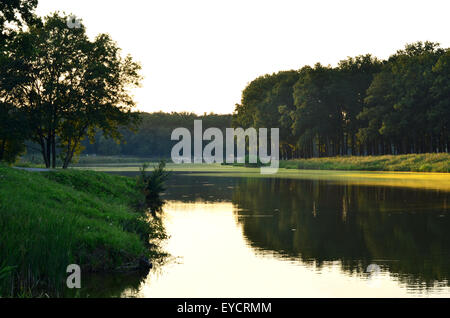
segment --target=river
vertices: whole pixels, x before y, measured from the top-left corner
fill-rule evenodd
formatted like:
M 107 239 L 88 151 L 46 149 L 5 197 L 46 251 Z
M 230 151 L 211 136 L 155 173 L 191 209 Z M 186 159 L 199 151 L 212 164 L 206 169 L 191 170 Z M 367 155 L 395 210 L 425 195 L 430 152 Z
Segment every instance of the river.
M 335 180 L 303 178 L 260 178 L 235 176 L 224 174 L 196 174 L 179 172 L 173 174 L 164 197 L 166 203 L 161 215 L 169 237 L 162 247 L 171 255 L 163 265 L 156 266 L 144 277 L 134 274 L 121 274 L 89 275 L 84 278 L 85 286 L 81 294 L 92 297 L 401 297 L 450 297 L 450 193 L 447 189 L 425 188 L 410 186 L 355 182 L 351 180 Z

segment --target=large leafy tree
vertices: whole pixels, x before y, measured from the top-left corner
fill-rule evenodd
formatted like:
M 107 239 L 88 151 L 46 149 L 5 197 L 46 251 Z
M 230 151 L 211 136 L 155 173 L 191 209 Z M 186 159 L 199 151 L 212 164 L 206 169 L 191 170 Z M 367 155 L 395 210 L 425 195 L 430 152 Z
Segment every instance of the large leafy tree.
M 15 63 L 8 55 L 4 45 L 0 59 L 0 161 L 14 162 L 17 155 L 24 151 L 23 143 L 27 135 L 27 131 L 23 128 L 27 126 L 23 115 L 14 103 L 14 97 L 11 93 L 11 89 L 16 85 L 20 85 L 21 79 L 12 72 L 12 68 L 17 69 L 20 63 Z
M 292 133 L 296 136 L 301 156 L 331 156 L 357 152 L 356 134 L 361 123 L 357 117 L 363 108 L 366 91 L 370 85 L 374 75 L 381 67 L 381 62 L 369 55 L 364 55 L 340 61 L 336 68 L 328 67 L 317 64 L 314 68 L 304 67 L 301 71 L 301 75 L 294 87 L 294 98 L 296 110 L 291 112 L 292 124 Z
M 294 118 L 293 131 L 298 138 L 298 144 L 305 156 L 321 155 L 326 155 L 330 156 L 339 154 L 343 140 L 343 129 L 342 125 L 343 117 L 341 95 L 339 89 L 339 71 L 328 66 L 326 67 L 320 64 L 316 64 L 314 68 L 305 68 L 305 73 L 294 86 L 294 100 L 296 107 Z
M 247 85 L 242 94 L 241 104 L 236 105 L 233 120 L 233 125 L 241 127 L 270 128 L 283 126 L 284 127 L 290 123 L 288 113 L 294 109 L 293 88 L 299 77 L 299 72 L 290 70 L 292 71 L 283 71 L 276 73 L 259 77 Z M 295 142 L 289 128 L 281 129 L 280 142 L 283 157 L 291 157 L 295 146 Z
M 343 143 L 343 154 L 349 153 L 349 149 L 353 155 L 358 153 L 357 132 L 363 123 L 357 118 L 358 114 L 363 110 L 366 92 L 373 80 L 375 74 L 381 70 L 382 62 L 368 54 L 355 57 L 350 57 L 344 60 L 340 61 L 337 68 L 340 74 L 339 83 L 340 99 L 342 103 L 343 123 L 344 138 Z
M 357 119 L 362 123 L 357 133 L 357 138 L 361 145 L 371 145 L 382 142 L 388 145 L 388 147 L 385 153 L 391 153 L 391 148 L 390 143 L 397 139 L 399 135 L 395 130 L 390 134 L 389 138 L 380 134 L 380 129 L 384 122 L 388 122 L 390 112 L 394 103 L 394 97 L 390 94 L 385 94 L 393 87 L 393 75 L 389 72 L 381 72 L 375 76 L 370 86 L 367 91 L 364 106 L 360 113 L 357 115 Z
M 106 136 L 120 139 L 119 127 L 133 125 L 138 117 L 132 111 L 134 103 L 129 92 L 130 87 L 140 85 L 140 65 L 132 60 L 130 56 L 123 58 L 117 45 L 108 35 L 100 34 L 92 41 L 88 39 L 83 24 L 78 28 L 68 28 L 67 23 L 68 17 L 56 13 L 45 18 L 44 23 L 31 26 L 28 31 L 19 33 L 13 43 L 14 59 L 20 61 L 24 66 L 16 70 L 24 80 L 20 85 L 15 85 L 12 92 L 18 107 L 27 112 L 33 139 L 40 147 L 46 167 L 55 167 L 58 148 L 63 164 L 63 168 L 67 167 L 75 155 L 81 151 L 81 141 L 88 136 L 93 141 L 97 129 L 102 130 Z
M 26 122 L 22 112 L 18 109 L 12 101 L 11 88 L 19 84 L 24 79 L 17 75 L 17 70 L 24 67 L 20 62 L 12 58 L 11 50 L 10 44 L 16 33 L 24 26 L 35 21 L 33 11 L 37 4 L 37 0 L 2 0 L 0 3 L 0 161 L 13 162 L 19 154 L 25 150 L 24 141 L 28 136 L 28 132 Z

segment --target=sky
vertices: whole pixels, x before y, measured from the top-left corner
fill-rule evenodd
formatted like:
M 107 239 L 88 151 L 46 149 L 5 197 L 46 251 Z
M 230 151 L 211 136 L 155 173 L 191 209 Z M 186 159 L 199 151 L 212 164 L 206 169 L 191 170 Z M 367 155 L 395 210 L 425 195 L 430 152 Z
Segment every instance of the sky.
M 408 43 L 427 40 L 441 43 L 441 47 L 450 47 L 450 20 L 448 16 L 450 1 L 446 0 L 417 1 L 413 0 L 358 0 L 316 0 L 312 1 L 276 0 L 126 0 L 39 0 L 37 12 L 41 17 L 57 10 L 73 14 L 81 19 L 91 37 L 101 33 L 109 33 L 122 49 L 124 54 L 131 54 L 134 59 L 142 64 L 143 86 L 132 91 L 139 110 L 148 112 L 161 111 L 185 111 L 198 113 L 231 113 L 240 101 L 241 94 L 246 85 L 258 76 L 283 70 L 298 69 L 306 65 L 313 65 L 317 62 L 334 65 L 346 57 L 369 53 L 380 58 L 387 58 Z

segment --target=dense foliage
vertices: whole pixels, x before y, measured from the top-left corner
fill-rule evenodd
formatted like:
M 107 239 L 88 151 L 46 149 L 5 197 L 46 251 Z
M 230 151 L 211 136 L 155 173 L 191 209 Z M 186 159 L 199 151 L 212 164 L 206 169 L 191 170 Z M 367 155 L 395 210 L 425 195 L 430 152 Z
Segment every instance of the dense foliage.
M 37 5 L 38 0 L 2 0 L 0 3 L 0 45 L 4 41 L 15 34 L 15 30 L 27 24 L 31 24 L 36 22 L 33 12 Z
M 174 129 L 180 127 L 185 127 L 191 131 L 191 137 L 193 137 L 193 132 L 194 120 L 202 120 L 203 129 L 214 127 L 221 129 L 224 135 L 225 129 L 231 127 L 231 115 L 205 114 L 201 116 L 191 113 L 168 113 L 159 112 L 155 113 L 140 113 L 140 124 L 137 130 L 124 129 L 120 132 L 124 135 L 122 143 L 118 143 L 111 139 L 109 139 L 100 132 L 97 133 L 95 143 L 91 144 L 86 140 L 83 144 L 86 154 L 107 155 L 115 155 L 136 156 L 158 158 L 170 158 L 171 150 L 174 144 L 178 142 L 177 140 L 171 141 L 171 134 Z
M 24 116 L 12 105 L 7 100 L 8 93 L 10 89 L 17 81 L 17 77 L 11 76 L 12 69 L 18 67 L 19 63 L 11 59 L 7 49 L 7 44 L 17 33 L 21 31 L 24 25 L 36 22 L 33 11 L 37 5 L 37 0 L 9 0 L 0 2 L 0 161 L 13 162 L 19 154 L 25 150 L 24 141 L 28 135 L 28 131 L 24 125 Z
M 153 216 L 156 216 L 156 212 L 160 212 L 164 203 L 160 195 L 166 190 L 165 184 L 171 173 L 165 169 L 166 164 L 165 161 L 160 161 L 158 165 L 154 167 L 153 171 L 149 174 L 147 173 L 148 163 L 144 163 L 140 169 L 140 175 L 138 178 L 138 185 L 142 190 L 145 197 L 146 204 Z
M 297 71 L 285 71 L 274 74 L 261 76 L 250 83 L 243 91 L 241 103 L 236 106 L 233 120 L 234 126 L 251 127 L 280 127 L 280 152 L 283 158 L 336 156 L 337 155 L 369 155 L 437 152 L 448 152 L 450 148 L 449 130 L 450 110 L 450 50 L 440 48 L 438 44 L 429 42 L 419 42 L 408 45 L 385 61 L 366 55 L 345 59 L 335 67 L 317 64 L 313 67 L 306 66 Z
M 101 34 L 90 40 L 83 25 L 71 28 L 66 24 L 69 17 L 55 13 L 36 23 L 29 24 L 27 30 L 21 30 L 1 43 L 0 67 L 1 71 L 0 84 L 0 105 L 2 109 L 0 139 L 0 160 L 12 161 L 21 149 L 16 145 L 22 145 L 25 139 L 33 141 L 38 148 L 47 167 L 55 167 L 58 158 L 64 169 L 81 150 L 81 141 L 87 137 L 92 141 L 97 130 L 114 139 L 120 139 L 119 127 L 132 126 L 137 122 L 137 115 L 131 111 L 134 106 L 134 102 L 128 88 L 138 86 L 141 78 L 139 74 L 140 66 L 130 56 L 122 57 L 121 52 L 116 43 L 107 34 Z

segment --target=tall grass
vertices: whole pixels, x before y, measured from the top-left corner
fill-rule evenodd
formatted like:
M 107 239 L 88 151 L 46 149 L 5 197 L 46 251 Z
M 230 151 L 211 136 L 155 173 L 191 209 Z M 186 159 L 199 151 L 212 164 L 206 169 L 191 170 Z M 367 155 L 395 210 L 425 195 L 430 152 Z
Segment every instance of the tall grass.
M 380 156 L 353 156 L 333 157 L 321 158 L 299 159 L 284 161 L 280 161 L 280 167 L 290 169 L 308 169 L 331 170 L 354 170 L 377 171 L 405 171 L 428 172 L 450 172 L 450 154 L 446 153 L 431 153 L 427 154 L 388 155 Z
M 25 295 L 33 296 L 45 294 L 62 297 L 65 287 L 66 269 L 69 264 L 75 263 L 81 265 L 83 271 L 99 271 L 112 270 L 126 263 L 135 261 L 142 256 L 152 257 L 158 255 L 159 251 L 150 249 L 148 243 L 150 239 L 160 240 L 166 237 L 162 227 L 156 220 L 149 220 L 146 215 L 133 208 L 142 197 L 134 179 L 88 171 L 77 171 L 73 170 L 43 173 L 29 172 L 0 166 L 0 274 L 0 297 L 5 297 Z
M 141 174 L 138 180 L 138 185 L 142 190 L 145 197 L 145 201 L 152 214 L 155 215 L 155 211 L 156 212 L 160 211 L 163 204 L 164 203 L 160 196 L 160 194 L 166 190 L 165 185 L 170 173 L 164 169 L 166 165 L 165 161 L 161 161 L 158 165 L 154 167 L 153 171 L 149 174 L 147 173 L 147 169 L 150 164 L 144 163 L 140 169 Z

